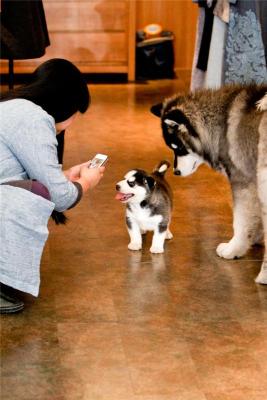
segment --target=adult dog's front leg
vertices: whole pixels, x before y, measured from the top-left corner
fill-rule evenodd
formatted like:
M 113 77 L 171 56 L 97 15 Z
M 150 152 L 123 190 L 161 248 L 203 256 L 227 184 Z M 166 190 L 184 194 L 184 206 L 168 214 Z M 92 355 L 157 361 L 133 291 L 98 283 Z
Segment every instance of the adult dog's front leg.
M 140 250 L 142 247 L 142 237 L 141 232 L 139 226 L 136 221 L 128 216 L 126 218 L 126 222 L 128 231 L 130 238 L 130 242 L 128 245 L 128 249 L 133 250 Z
M 233 210 L 233 223 L 234 237 L 227 243 L 222 243 L 218 246 L 216 251 L 219 256 L 223 258 L 230 259 L 242 257 L 253 243 L 255 241 L 255 237 L 261 226 L 261 218 L 260 207 L 256 187 L 253 183 L 244 188 L 233 188 L 233 199 L 234 203 Z
M 255 280 L 256 283 L 267 284 L 267 168 L 266 164 L 267 140 L 266 136 L 267 122 L 267 111 L 262 118 L 261 123 L 259 128 L 260 134 L 259 144 L 258 165 L 257 167 L 258 171 L 257 179 L 258 177 L 258 193 L 261 205 L 262 211 L 262 219 L 264 231 L 264 238 L 265 250 L 264 259 L 261 268 L 260 272 Z

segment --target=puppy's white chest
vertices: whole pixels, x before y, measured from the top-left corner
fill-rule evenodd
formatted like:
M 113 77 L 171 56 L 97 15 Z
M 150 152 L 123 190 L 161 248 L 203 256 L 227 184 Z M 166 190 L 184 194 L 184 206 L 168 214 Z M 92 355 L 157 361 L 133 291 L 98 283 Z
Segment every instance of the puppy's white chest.
M 131 206 L 131 211 L 127 210 L 127 214 L 130 218 L 135 220 L 138 224 L 141 230 L 154 230 L 162 220 L 162 216 L 161 215 L 157 215 L 151 216 L 151 212 L 148 208 L 143 208 L 139 205 L 135 206 Z

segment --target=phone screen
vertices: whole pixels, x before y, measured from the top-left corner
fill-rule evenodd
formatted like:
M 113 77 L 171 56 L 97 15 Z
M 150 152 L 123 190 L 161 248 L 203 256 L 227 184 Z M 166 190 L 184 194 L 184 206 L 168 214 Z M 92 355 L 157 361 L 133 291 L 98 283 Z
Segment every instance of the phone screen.
M 101 166 L 106 160 L 98 158 L 94 158 L 91 163 L 90 166 L 90 168 L 96 168 Z
M 91 161 L 89 168 L 97 168 L 105 164 L 108 158 L 108 156 L 104 154 L 98 153 L 100 154 L 96 154 L 94 158 Z

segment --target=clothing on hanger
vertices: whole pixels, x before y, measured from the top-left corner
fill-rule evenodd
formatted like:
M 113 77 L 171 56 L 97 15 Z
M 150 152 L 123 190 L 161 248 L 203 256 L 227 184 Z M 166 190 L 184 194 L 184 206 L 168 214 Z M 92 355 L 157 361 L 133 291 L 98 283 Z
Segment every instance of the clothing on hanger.
M 1 0 L 0 27 L 1 32 L 0 51 L 0 59 L 27 59 L 38 58 L 44 55 L 45 49 L 50 43 L 42 0 L 11 0 Z

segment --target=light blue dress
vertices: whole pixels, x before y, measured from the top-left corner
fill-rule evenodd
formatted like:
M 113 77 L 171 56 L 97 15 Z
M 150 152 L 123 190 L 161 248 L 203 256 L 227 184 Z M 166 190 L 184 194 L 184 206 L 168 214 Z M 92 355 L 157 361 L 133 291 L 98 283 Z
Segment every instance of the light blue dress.
M 236 5 L 231 5 L 230 12 L 230 17 L 225 47 L 224 80 L 225 84 L 234 83 L 243 83 L 241 84 L 254 83 L 261 84 L 267 82 L 267 71 L 264 45 L 261 30 L 265 31 L 267 27 L 263 25 L 266 21 L 261 21 L 258 17 L 259 5 L 260 1 L 248 0 L 237 1 Z
M 40 107 L 29 101 L 22 99 L 15 99 L 0 103 L 0 282 L 22 291 L 37 296 L 39 291 L 40 277 L 40 261 L 44 245 L 48 235 L 47 222 L 53 210 L 64 211 L 74 204 L 79 194 L 76 186 L 66 178 L 58 162 L 55 120 Z M 1 184 L 9 181 L 27 179 L 36 179 L 46 186 L 50 193 L 51 202 L 24 189 Z

